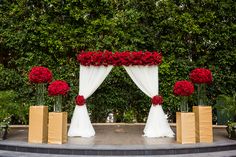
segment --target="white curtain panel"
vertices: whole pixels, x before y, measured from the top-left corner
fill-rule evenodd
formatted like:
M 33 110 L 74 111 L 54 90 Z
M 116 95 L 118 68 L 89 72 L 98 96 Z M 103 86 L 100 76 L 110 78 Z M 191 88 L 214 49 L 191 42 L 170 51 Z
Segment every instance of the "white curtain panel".
M 112 69 L 113 66 L 86 66 L 80 65 L 79 89 L 79 95 L 83 95 L 85 99 L 86 99 L 94 93 L 99 86 L 100 86 L 107 76 Z M 68 133 L 68 136 L 76 136 L 87 137 L 91 137 L 95 135 L 95 132 L 90 120 L 86 104 L 82 106 L 80 106 L 76 105 L 73 115 Z
M 125 69 L 131 78 L 134 82 L 145 94 L 151 98 L 154 96 L 159 94 L 158 72 L 158 67 L 156 66 L 124 66 Z M 165 115 L 161 105 L 154 106 L 152 105 L 150 110 L 149 113 L 148 117 L 144 130 L 144 136 L 149 137 L 172 137 L 175 135 L 174 134 L 168 123 L 167 119 Z

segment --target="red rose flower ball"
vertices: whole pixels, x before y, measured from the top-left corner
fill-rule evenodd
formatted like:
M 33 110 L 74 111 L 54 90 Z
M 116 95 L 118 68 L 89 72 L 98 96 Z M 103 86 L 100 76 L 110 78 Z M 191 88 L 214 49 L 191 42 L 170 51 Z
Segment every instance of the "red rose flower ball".
M 48 92 L 50 96 L 66 95 L 70 89 L 69 85 L 67 84 L 68 83 L 62 80 L 55 80 L 57 81 L 53 81 L 48 87 Z
M 152 103 L 155 107 L 157 105 L 161 105 L 163 102 L 163 97 L 159 95 L 157 95 L 153 97 L 152 99 Z
M 83 106 L 86 102 L 85 98 L 83 97 L 85 96 L 79 95 L 78 95 L 75 100 L 76 100 L 76 104 L 79 106 Z
M 182 81 L 177 81 L 174 86 L 173 91 L 175 95 L 184 96 L 190 96 L 194 91 L 194 87 L 192 83 L 188 81 L 184 80 Z
M 48 83 L 52 81 L 52 73 L 49 69 L 42 66 L 37 66 L 33 67 L 30 71 L 28 76 L 30 81 L 30 82 L 35 83 Z
M 212 83 L 212 74 L 210 70 L 209 69 L 201 68 L 197 68 L 193 70 L 190 73 L 190 78 L 193 83 L 201 84 L 204 83 L 208 83 L 206 84 Z

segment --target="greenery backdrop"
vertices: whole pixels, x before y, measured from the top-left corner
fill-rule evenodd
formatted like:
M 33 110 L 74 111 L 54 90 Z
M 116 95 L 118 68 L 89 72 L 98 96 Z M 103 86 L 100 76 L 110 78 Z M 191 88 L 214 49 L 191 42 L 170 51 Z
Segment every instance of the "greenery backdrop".
M 55 79 L 64 79 L 70 84 L 71 90 L 64 102 L 64 110 L 69 112 L 71 118 L 75 104 L 74 99 L 78 92 L 79 65 L 76 61 L 76 53 L 81 50 L 109 50 L 113 51 L 134 50 L 158 50 L 162 52 L 164 59 L 159 71 L 160 81 L 160 92 L 165 97 L 163 106 L 171 121 L 175 120 L 175 112 L 178 108 L 178 98 L 173 95 L 172 89 L 175 82 L 182 79 L 188 79 L 188 73 L 196 67 L 207 67 L 213 72 L 214 83 L 208 87 L 209 104 L 214 106 L 216 97 L 220 94 L 232 95 L 235 93 L 236 79 L 235 71 L 236 49 L 235 50 L 236 26 L 235 20 L 236 4 L 235 0 L 110 0 L 0 0 L 0 91 L 11 90 L 18 94 L 14 98 L 15 103 L 11 103 L 22 109 L 20 114 L 14 115 L 12 123 L 17 124 L 27 123 L 28 106 L 34 104 L 35 98 L 35 87 L 28 82 L 28 72 L 33 66 L 40 65 L 47 67 L 52 70 Z M 115 67 L 100 88 L 87 100 L 92 122 L 104 122 L 109 112 L 114 112 L 118 122 L 142 122 L 146 120 L 150 105 L 150 99 L 139 90 L 128 76 L 122 67 Z M 52 111 L 53 100 L 49 96 L 46 103 Z M 191 96 L 189 104 L 195 105 L 194 96 Z

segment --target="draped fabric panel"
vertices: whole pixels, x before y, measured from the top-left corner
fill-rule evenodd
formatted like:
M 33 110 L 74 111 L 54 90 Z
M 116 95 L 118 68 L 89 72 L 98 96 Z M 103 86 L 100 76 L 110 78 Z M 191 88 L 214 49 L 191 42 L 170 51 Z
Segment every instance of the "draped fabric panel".
M 156 66 L 124 66 L 125 69 L 131 78 L 134 82 L 145 94 L 151 98 L 154 96 L 159 94 L 158 72 L 158 67 Z M 168 122 L 161 105 L 154 106 L 152 105 L 150 109 L 147 121 L 144 130 L 144 136 L 149 137 L 172 137 L 175 135 L 174 134 L 169 125 Z
M 79 89 L 79 95 L 83 95 L 85 99 L 86 99 L 93 94 L 96 90 L 102 83 L 110 72 L 111 71 L 113 66 L 86 66 L 80 65 Z M 82 106 L 80 106 L 76 105 L 74 111 L 71 122 L 70 127 L 68 132 L 68 136 L 76 136 L 87 137 L 91 137 L 95 135 L 95 132 L 90 120 L 86 104 Z

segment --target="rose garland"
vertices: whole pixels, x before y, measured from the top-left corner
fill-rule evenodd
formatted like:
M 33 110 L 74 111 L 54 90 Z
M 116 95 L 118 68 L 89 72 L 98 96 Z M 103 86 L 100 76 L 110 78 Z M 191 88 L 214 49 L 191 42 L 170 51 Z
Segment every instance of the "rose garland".
M 83 106 L 86 102 L 85 98 L 83 97 L 85 96 L 79 95 L 78 95 L 75 100 L 77 105 L 79 106 Z
M 189 75 L 192 82 L 197 84 L 201 84 L 205 83 L 208 84 L 212 83 L 212 74 L 210 70 L 209 69 L 201 68 L 197 68 L 193 70 L 192 70 Z
M 157 95 L 153 97 L 152 99 L 152 103 L 155 107 L 157 105 L 161 105 L 163 102 L 163 97 L 159 95 Z
M 155 65 L 160 65 L 162 61 L 162 55 L 156 51 L 152 52 L 147 51 L 143 52 L 144 51 L 132 52 L 131 51 L 117 52 L 113 53 L 109 51 L 105 50 L 106 51 L 91 51 L 85 52 L 83 51 L 77 55 L 77 61 L 80 62 L 81 65 L 88 66 L 92 65 L 95 66 L 102 66 L 100 65 L 106 66 L 110 65 L 117 66 L 126 65 L 124 66 L 137 65 L 150 65 L 148 66 Z
M 42 66 L 37 66 L 33 67 L 29 73 L 28 77 L 29 77 L 30 82 L 35 83 L 48 83 L 52 81 L 52 73 L 49 69 Z
M 48 86 L 48 92 L 50 96 L 66 95 L 67 93 L 70 89 L 69 84 L 68 86 L 67 82 L 61 80 L 57 80 L 53 82 Z

